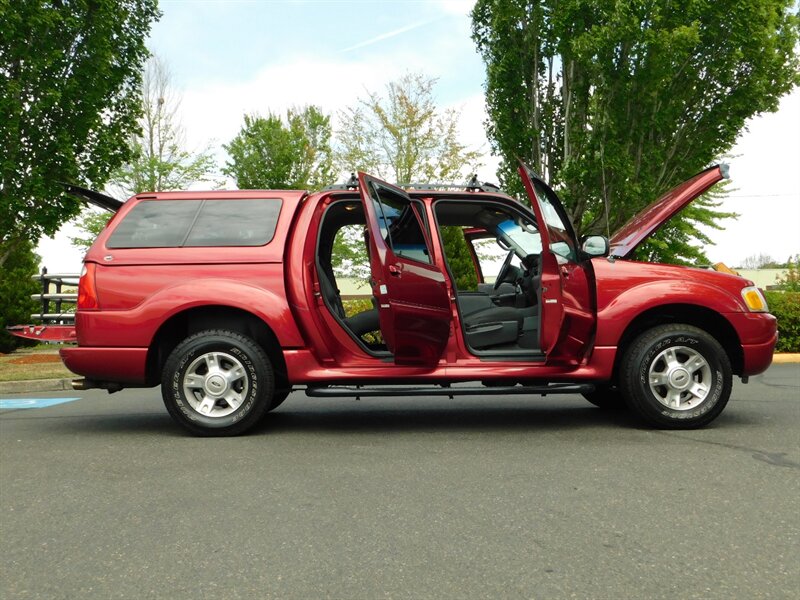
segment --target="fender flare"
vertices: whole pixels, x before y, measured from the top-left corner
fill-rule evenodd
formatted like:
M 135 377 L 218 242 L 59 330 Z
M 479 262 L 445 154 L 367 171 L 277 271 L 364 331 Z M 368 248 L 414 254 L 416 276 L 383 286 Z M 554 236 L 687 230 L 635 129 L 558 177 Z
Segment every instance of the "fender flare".
M 304 343 L 291 312 L 286 296 L 260 287 L 222 278 L 210 278 L 183 283 L 160 290 L 139 307 L 144 315 L 157 315 L 157 319 L 149 329 L 148 347 L 162 326 L 174 316 L 187 310 L 209 306 L 218 306 L 238 309 L 251 314 L 263 321 L 274 333 L 282 348 L 293 347 L 302 347 Z M 201 281 L 203 286 L 202 294 L 198 295 L 198 285 Z M 181 298 L 185 301 L 175 301 Z
M 630 325 L 644 313 L 662 306 L 666 308 L 675 305 L 695 307 L 700 311 L 711 311 L 717 314 L 727 322 L 731 329 L 735 329 L 725 313 L 744 313 L 744 307 L 729 291 L 704 283 L 671 280 L 645 283 L 626 290 L 597 312 L 596 346 L 617 346 Z

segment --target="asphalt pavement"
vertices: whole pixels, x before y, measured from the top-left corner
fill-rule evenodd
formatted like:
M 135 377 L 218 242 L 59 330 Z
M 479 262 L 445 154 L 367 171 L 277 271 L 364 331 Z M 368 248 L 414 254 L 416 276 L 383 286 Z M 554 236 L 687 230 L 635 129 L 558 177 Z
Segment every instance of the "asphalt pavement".
M 254 432 L 240 438 L 202 439 L 187 436 L 169 419 L 157 389 L 129 390 L 111 395 L 101 391 L 4 394 L 0 419 L 0 598 L 671 598 L 798 598 L 800 586 L 800 364 L 775 365 L 746 385 L 736 382 L 730 405 L 711 427 L 693 432 L 663 432 L 645 428 L 625 412 L 604 412 L 576 396 L 331 400 L 311 399 L 297 391 Z

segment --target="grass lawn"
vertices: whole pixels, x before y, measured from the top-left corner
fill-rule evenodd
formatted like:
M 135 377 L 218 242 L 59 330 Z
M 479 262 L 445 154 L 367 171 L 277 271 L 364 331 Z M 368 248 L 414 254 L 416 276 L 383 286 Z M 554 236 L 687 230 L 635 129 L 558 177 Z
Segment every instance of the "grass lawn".
M 33 347 L 19 349 L 9 354 L 0 354 L 0 382 L 40 379 L 72 378 L 77 376 L 64 367 L 57 352 L 61 345 L 52 345 L 43 344 Z

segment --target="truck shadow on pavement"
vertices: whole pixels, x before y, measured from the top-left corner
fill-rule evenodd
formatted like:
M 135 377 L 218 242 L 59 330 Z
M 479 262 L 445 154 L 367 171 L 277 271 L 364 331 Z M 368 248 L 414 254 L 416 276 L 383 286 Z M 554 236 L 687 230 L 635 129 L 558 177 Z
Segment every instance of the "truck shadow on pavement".
M 544 405 L 536 402 L 494 405 L 490 403 L 449 406 L 442 402 L 426 406 L 416 402 L 409 405 L 382 405 L 378 402 L 335 402 L 320 404 L 305 401 L 293 402 L 291 398 L 242 437 L 250 437 L 318 433 L 337 434 L 371 434 L 429 432 L 533 432 L 589 430 L 653 431 L 627 410 L 605 410 L 568 400 L 562 407 L 550 402 Z M 189 437 L 188 433 L 172 421 L 166 412 L 155 407 L 153 412 L 69 415 L 58 415 L 37 419 L 35 428 L 53 435 L 78 433 L 141 434 L 150 436 Z M 758 425 L 749 415 L 728 411 L 703 430 L 709 430 L 721 427 Z
M 334 405 L 294 409 L 288 400 L 286 405 L 271 413 L 242 437 L 250 437 L 315 433 L 342 434 L 371 434 L 429 432 L 512 432 L 563 431 L 583 429 L 644 429 L 639 421 L 625 411 L 607 411 L 591 407 L 567 406 L 560 408 L 531 405 L 523 407 L 474 406 L 446 408 L 439 405 L 435 407 L 381 408 L 368 408 Z M 165 410 L 161 412 L 130 414 L 93 414 L 77 416 L 55 416 L 38 420 L 35 428 L 51 435 L 68 434 L 142 434 L 150 436 L 186 437 L 191 436 L 171 420 Z
M 590 407 L 586 408 L 565 407 L 557 408 L 531 405 L 526 407 L 498 407 L 494 406 L 445 408 L 441 407 L 378 408 L 322 407 L 316 410 L 295 410 L 289 405 L 269 415 L 253 430 L 253 434 L 279 434 L 297 432 L 359 433 L 442 432 L 468 431 L 473 432 L 528 431 L 564 430 L 613 427 L 636 428 L 640 425 L 633 416 L 623 411 L 606 411 Z

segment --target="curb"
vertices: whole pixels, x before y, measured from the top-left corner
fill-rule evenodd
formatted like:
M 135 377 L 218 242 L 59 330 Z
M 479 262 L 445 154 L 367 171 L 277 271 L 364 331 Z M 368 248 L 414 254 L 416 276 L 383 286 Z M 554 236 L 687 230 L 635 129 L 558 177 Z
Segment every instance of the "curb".
M 67 390 L 72 391 L 71 378 L 64 378 L 62 379 L 21 380 L 17 381 L 0 382 L 0 394 L 11 394 L 37 392 L 43 392 Z
M 779 364 L 800 363 L 800 353 L 779 353 L 773 355 L 773 364 Z

